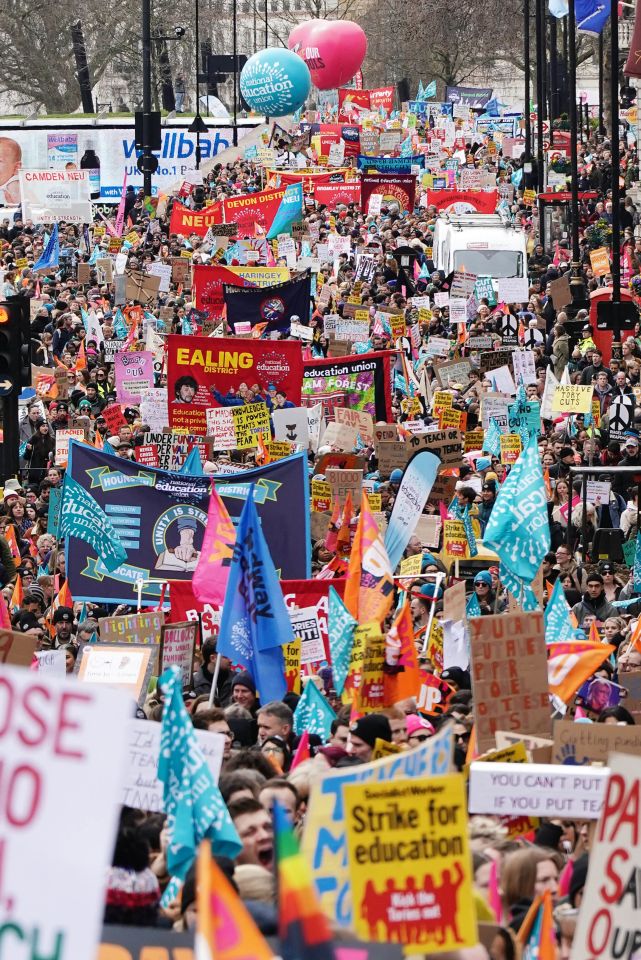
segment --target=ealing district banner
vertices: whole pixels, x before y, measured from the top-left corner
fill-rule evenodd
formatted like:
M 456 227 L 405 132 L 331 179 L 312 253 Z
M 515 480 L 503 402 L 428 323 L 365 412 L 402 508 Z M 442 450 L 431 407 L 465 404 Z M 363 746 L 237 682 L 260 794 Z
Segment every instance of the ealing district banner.
M 396 354 L 390 350 L 362 354 L 357 356 L 322 360 L 305 363 L 302 390 L 302 404 L 308 407 L 322 401 L 324 415 L 333 421 L 335 407 L 346 407 L 370 413 L 375 421 L 390 422 L 392 418 L 391 403 L 392 370 L 391 359 Z
M 273 399 L 276 391 L 283 391 L 287 402 L 300 406 L 303 363 L 299 341 L 265 341 L 234 338 L 214 338 L 173 335 L 167 338 L 168 350 L 168 371 L 169 425 L 173 431 L 200 436 L 207 436 L 206 409 L 239 405 L 243 401 L 239 389 L 244 385 L 250 389 L 258 385 L 257 400 L 270 396 L 270 401 L 277 405 L 279 401 Z
M 66 542 L 66 558 L 70 590 L 75 601 L 96 600 L 133 604 L 137 601 L 137 581 L 144 580 L 142 605 L 156 603 L 166 580 L 191 580 L 200 555 L 209 505 L 210 478 L 177 474 L 154 468 L 143 468 L 135 462 L 107 454 L 87 445 L 71 442 L 68 469 L 71 475 L 96 501 L 114 525 L 127 551 L 127 560 L 110 574 L 88 543 L 74 539 L 72 550 Z M 309 492 L 305 455 L 297 454 L 261 468 L 215 478 L 216 485 L 234 522 L 238 519 L 252 483 L 258 514 L 275 567 L 284 580 L 310 577 Z

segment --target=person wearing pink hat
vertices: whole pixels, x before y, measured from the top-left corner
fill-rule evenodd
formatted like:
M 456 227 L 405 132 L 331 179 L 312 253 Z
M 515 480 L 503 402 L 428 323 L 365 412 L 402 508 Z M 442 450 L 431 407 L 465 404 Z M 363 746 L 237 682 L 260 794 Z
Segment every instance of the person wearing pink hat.
M 435 732 L 434 728 L 431 723 L 425 719 L 415 714 L 409 714 L 406 719 L 406 725 L 408 737 L 408 746 L 411 748 L 417 747 L 423 742 L 431 737 Z

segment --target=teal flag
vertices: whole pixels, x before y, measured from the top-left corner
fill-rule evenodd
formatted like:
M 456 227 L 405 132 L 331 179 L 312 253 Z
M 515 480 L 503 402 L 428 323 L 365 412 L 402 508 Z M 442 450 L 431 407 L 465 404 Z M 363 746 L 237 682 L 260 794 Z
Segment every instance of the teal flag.
M 332 667 L 333 684 L 338 695 L 342 694 L 350 663 L 353 643 L 353 635 L 357 622 L 348 611 L 335 588 L 330 586 L 329 591 L 328 616 L 328 633 Z
M 203 468 L 198 448 L 194 446 L 187 456 L 182 466 L 178 471 L 180 474 L 196 476 L 204 476 Z
M 500 457 L 500 440 L 501 432 L 494 418 L 490 418 L 487 431 L 482 446 L 482 451 L 489 452 L 496 457 Z
M 577 639 L 575 630 L 570 620 L 570 608 L 565 596 L 559 576 L 555 582 L 552 592 L 548 600 L 544 615 L 546 644 L 561 642 L 571 642 Z
M 293 721 L 295 734 L 300 735 L 305 731 L 319 736 L 326 741 L 330 735 L 332 721 L 336 718 L 336 714 L 310 677 L 305 686 L 294 713 Z
M 243 846 L 196 737 L 196 732 L 183 701 L 181 671 L 174 666 L 165 671 L 158 680 L 164 696 L 158 772 L 158 779 L 163 783 L 163 798 L 169 836 L 169 841 L 166 855 L 168 872 L 171 878 L 163 896 L 163 905 L 172 902 L 194 861 L 201 841 L 210 840 L 213 854 L 234 859 L 242 850 Z
M 537 573 L 543 558 L 550 549 L 550 535 L 546 492 L 536 437 L 532 436 L 507 478 L 501 487 L 485 531 L 484 544 L 497 553 L 503 566 L 520 584 L 521 588 L 530 586 Z M 513 595 L 519 598 L 520 591 Z
M 641 593 L 641 530 L 637 535 L 633 571 L 633 588 L 635 593 Z
M 95 499 L 67 473 L 64 480 L 61 504 L 58 537 L 75 537 L 89 543 L 95 550 L 107 570 L 111 572 L 121 565 L 127 558 L 127 552 L 118 534 L 111 521 Z

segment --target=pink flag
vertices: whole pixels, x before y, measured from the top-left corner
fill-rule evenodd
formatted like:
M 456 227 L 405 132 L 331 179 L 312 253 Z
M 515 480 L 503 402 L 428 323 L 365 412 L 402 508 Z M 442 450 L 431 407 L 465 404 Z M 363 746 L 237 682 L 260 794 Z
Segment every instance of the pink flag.
M 498 862 L 494 859 L 491 865 L 488 889 L 488 902 L 491 909 L 495 915 L 497 923 L 502 924 L 503 914 L 502 901 L 499 889 Z
M 194 593 L 199 602 L 223 605 L 236 536 L 235 528 L 222 499 L 212 482 L 207 524 L 200 557 L 194 574 L 192 584 Z
M 0 628 L 12 630 L 11 622 L 6 604 L 3 597 L 0 596 Z
M 444 521 L 449 519 L 449 514 L 447 509 L 443 501 L 439 501 L 439 512 L 442 520 Z
M 291 764 L 290 771 L 304 761 L 310 759 L 310 753 L 309 732 L 306 728 L 302 734 Z
M 127 174 L 126 169 L 125 171 L 124 178 L 122 187 L 121 196 L 117 212 L 115 227 L 116 235 L 121 238 L 123 232 L 126 194 Z

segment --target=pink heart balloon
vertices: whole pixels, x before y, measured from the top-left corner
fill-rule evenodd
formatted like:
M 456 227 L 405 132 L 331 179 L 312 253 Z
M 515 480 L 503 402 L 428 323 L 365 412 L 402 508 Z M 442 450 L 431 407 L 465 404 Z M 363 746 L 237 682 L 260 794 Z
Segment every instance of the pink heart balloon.
M 334 89 L 348 82 L 360 69 L 367 51 L 367 40 L 364 32 L 360 26 L 354 22 L 345 20 L 341 21 L 313 20 L 304 23 L 293 29 L 289 37 L 288 43 L 289 49 L 294 49 L 304 60 L 309 68 L 314 85 L 321 90 Z

